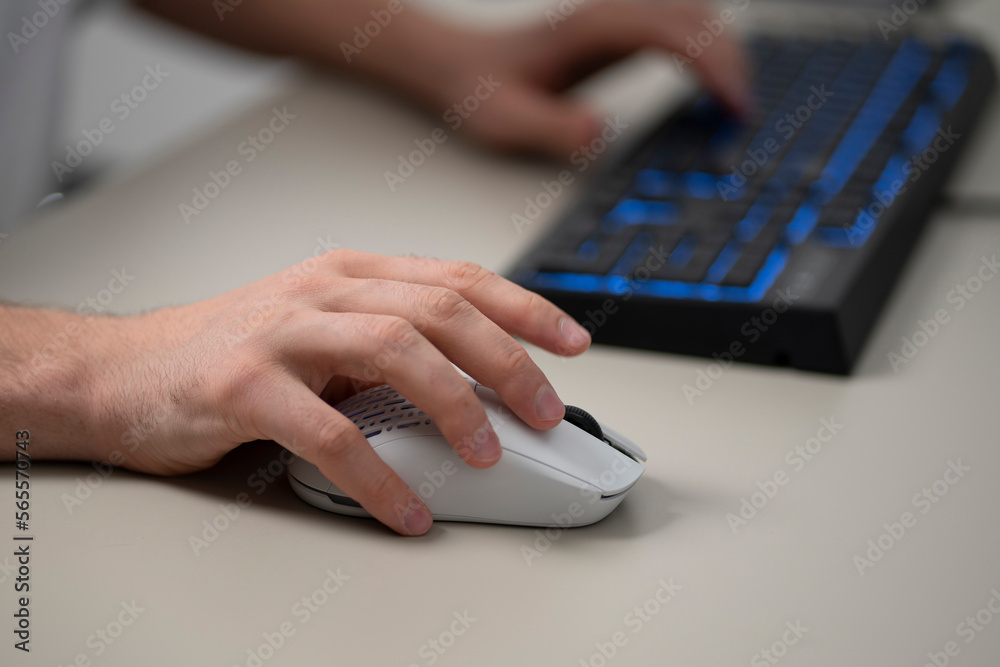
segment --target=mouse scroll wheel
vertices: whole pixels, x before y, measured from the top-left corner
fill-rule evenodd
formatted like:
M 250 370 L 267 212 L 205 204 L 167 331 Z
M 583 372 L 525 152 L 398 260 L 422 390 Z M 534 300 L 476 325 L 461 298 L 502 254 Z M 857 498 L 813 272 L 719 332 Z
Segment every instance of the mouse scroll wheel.
M 576 426 L 599 439 L 604 439 L 602 428 L 596 419 L 583 409 L 566 404 L 564 420 Z

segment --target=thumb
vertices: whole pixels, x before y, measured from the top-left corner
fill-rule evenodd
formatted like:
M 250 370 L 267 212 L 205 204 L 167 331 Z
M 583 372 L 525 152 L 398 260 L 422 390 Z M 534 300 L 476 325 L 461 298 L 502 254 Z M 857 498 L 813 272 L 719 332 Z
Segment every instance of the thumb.
M 539 152 L 565 159 L 593 139 L 599 131 L 599 122 L 595 114 L 582 103 L 560 97 L 539 88 L 512 85 L 505 90 L 500 91 L 475 114 L 469 118 L 467 129 L 475 138 L 496 148 L 513 151 L 522 150 Z

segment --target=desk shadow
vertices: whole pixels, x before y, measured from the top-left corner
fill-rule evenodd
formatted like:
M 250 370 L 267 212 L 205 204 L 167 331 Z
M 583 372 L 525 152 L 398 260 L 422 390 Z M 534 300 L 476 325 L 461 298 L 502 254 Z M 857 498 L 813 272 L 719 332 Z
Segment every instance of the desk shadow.
M 217 499 L 219 503 L 233 502 L 242 492 L 248 496 L 254 507 L 291 514 L 298 520 L 315 525 L 320 530 L 331 530 L 379 539 L 399 541 L 395 533 L 378 522 L 368 519 L 334 514 L 309 505 L 296 495 L 287 480 L 285 462 L 291 456 L 279 445 L 271 441 L 256 441 L 241 445 L 229 453 L 213 467 L 191 474 L 175 477 L 149 478 L 158 482 Z M 426 537 L 433 541 L 438 537 L 433 530 Z
M 146 482 L 176 487 L 211 498 L 218 503 L 232 503 L 242 492 L 250 498 L 253 506 L 295 515 L 296 520 L 316 525 L 317 529 L 330 530 L 377 539 L 392 540 L 398 544 L 395 533 L 373 520 L 333 514 L 307 504 L 294 493 L 287 480 L 283 461 L 288 456 L 280 446 L 271 441 L 257 441 L 237 447 L 211 468 L 182 476 L 170 477 L 145 476 L 123 471 L 119 474 L 145 477 Z M 683 514 L 672 509 L 679 506 L 690 506 L 696 499 L 680 497 L 661 481 L 647 475 L 640 480 L 632 491 L 610 515 L 594 525 L 561 531 L 560 540 L 569 543 L 594 539 L 631 539 L 662 530 Z M 468 530 L 500 530 L 531 535 L 540 528 L 438 521 L 424 538 L 405 542 L 433 543 L 446 538 L 451 531 Z

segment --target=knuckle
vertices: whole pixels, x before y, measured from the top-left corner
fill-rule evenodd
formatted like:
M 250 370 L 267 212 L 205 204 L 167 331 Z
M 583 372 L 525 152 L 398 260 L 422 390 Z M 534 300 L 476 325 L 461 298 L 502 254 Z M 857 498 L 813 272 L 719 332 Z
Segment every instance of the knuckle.
M 366 490 L 370 500 L 385 501 L 393 498 L 395 494 L 396 478 L 392 472 L 387 468 L 382 468 L 368 482 Z
M 404 318 L 395 316 L 379 316 L 369 322 L 372 342 L 378 352 L 388 348 L 394 349 L 405 348 L 412 344 L 419 335 L 413 325 Z
M 531 372 L 535 369 L 535 365 L 525 348 L 515 341 L 505 359 L 508 372 L 513 375 L 517 375 Z
M 277 351 L 274 342 L 285 339 L 289 335 L 303 330 L 312 324 L 315 312 L 294 303 L 272 297 L 257 304 L 241 313 L 231 324 L 224 333 L 221 341 L 230 352 L 255 355 L 259 357 L 273 356 Z
M 426 313 L 426 317 L 432 320 L 448 321 L 466 314 L 472 306 L 459 294 L 455 291 L 447 288 L 431 287 L 426 290 L 421 300 L 421 309 Z
M 339 248 L 329 252 L 324 256 L 328 257 L 332 268 L 343 274 L 354 272 L 348 270 L 351 266 L 367 264 L 378 260 L 379 256 L 366 252 L 349 248 Z
M 357 429 L 354 425 L 343 419 L 337 418 L 327 420 L 317 426 L 315 443 L 313 447 L 317 458 L 328 461 L 342 458 L 354 442 L 354 433 Z
M 321 253 L 316 257 L 326 264 L 337 265 L 346 257 L 350 257 L 350 250 L 341 248 L 334 248 Z
M 458 377 L 459 382 L 454 383 L 443 380 L 434 383 L 434 386 L 439 387 L 438 394 L 442 404 L 449 407 L 441 414 L 435 415 L 435 419 L 442 432 L 452 434 L 449 438 L 454 448 L 462 454 L 456 447 L 456 442 L 451 437 L 457 437 L 458 433 L 465 431 L 472 424 L 479 424 L 485 416 L 485 410 L 482 403 L 478 400 L 469 383 Z
M 525 290 L 522 293 L 525 299 L 525 304 L 523 312 L 527 314 L 529 318 L 537 317 L 553 305 L 549 301 L 537 293 Z
M 273 323 L 273 327 L 280 331 L 298 331 L 305 327 L 311 325 L 315 316 L 315 312 L 301 307 L 294 307 L 287 304 L 275 308 L 272 319 Z
M 475 263 L 466 261 L 449 261 L 442 264 L 442 271 L 448 285 L 455 291 L 460 293 L 471 289 L 494 274 Z
M 306 265 L 297 265 L 286 275 L 285 286 L 285 297 L 294 300 L 304 297 L 308 297 L 322 293 L 328 290 L 330 286 L 330 280 L 323 275 L 305 270 Z

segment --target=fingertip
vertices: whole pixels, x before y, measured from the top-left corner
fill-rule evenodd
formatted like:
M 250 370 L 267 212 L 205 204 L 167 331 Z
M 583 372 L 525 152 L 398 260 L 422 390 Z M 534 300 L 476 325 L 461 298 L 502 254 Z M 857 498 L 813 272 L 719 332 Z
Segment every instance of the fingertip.
M 574 356 L 580 354 L 588 349 L 592 341 L 590 333 L 586 329 L 571 318 L 567 316 L 562 316 L 558 323 L 559 344 L 557 347 L 558 353 L 565 356 Z
M 499 455 L 494 458 L 486 459 L 473 458 L 465 460 L 466 464 L 475 469 L 487 469 L 492 467 L 498 463 L 502 455 Z
M 485 435 L 482 438 L 478 432 L 475 443 L 475 459 L 477 466 L 483 468 L 492 466 L 502 457 L 502 447 L 498 436 L 488 420 L 481 429 Z
M 414 496 L 404 508 L 399 512 L 400 516 L 400 527 L 397 531 L 404 535 L 411 536 L 417 536 L 425 534 L 430 528 L 433 523 L 433 518 L 430 511 L 423 502 Z
M 539 389 L 536 395 L 534 405 L 537 419 L 542 423 L 541 428 L 551 428 L 564 418 L 565 414 L 565 406 L 552 387 L 544 383 Z
M 468 465 L 475 468 L 488 468 L 498 462 L 502 455 L 502 447 L 498 436 L 488 420 L 477 429 L 472 436 L 464 438 L 462 442 L 454 446 L 455 450 Z
M 742 114 L 748 111 L 748 104 L 751 81 L 751 69 L 748 54 L 739 35 L 730 30 L 719 33 L 716 39 L 704 46 L 703 50 L 690 60 L 701 79 L 710 90 L 735 113 Z M 685 53 L 685 41 L 690 39 L 683 31 L 671 30 L 664 45 L 669 50 L 679 53 Z M 700 29 L 704 22 L 699 19 L 691 28 Z

